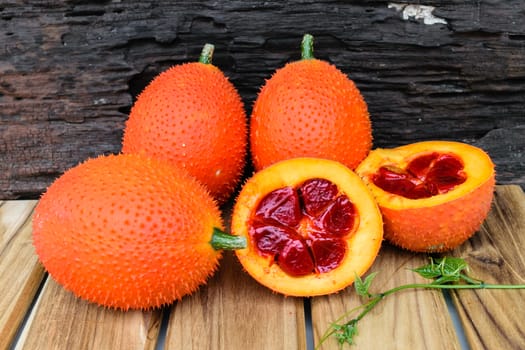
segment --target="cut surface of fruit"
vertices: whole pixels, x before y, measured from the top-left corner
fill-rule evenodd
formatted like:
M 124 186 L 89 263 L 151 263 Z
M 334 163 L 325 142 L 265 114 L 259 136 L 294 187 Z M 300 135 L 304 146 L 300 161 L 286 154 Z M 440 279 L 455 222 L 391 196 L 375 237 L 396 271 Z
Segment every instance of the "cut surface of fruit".
M 391 166 L 382 166 L 377 173 L 373 175 L 371 179 L 375 185 L 388 192 L 393 193 L 411 199 L 427 198 L 433 196 L 446 193 L 458 185 L 466 181 L 467 176 L 463 170 L 464 166 L 460 158 L 453 154 L 441 154 L 437 152 L 432 152 L 419 155 L 415 158 L 410 160 L 405 169 Z
M 356 170 L 373 192 L 381 210 L 385 224 L 385 238 L 392 243 L 409 250 L 421 252 L 441 252 L 455 248 L 474 234 L 479 228 L 491 207 L 495 182 L 495 169 L 490 157 L 481 149 L 461 142 L 445 141 L 425 141 L 390 149 L 377 149 L 372 151 Z
M 200 62 L 194 62 L 177 65 L 159 74 L 141 93 L 132 107 L 124 132 L 122 153 L 141 153 L 168 161 L 177 166 L 185 169 L 207 187 L 213 197 L 221 204 L 229 198 L 239 183 L 245 166 L 247 147 L 247 122 L 243 104 L 240 96 L 235 88 L 221 70 L 211 64 L 211 52 L 204 47 Z
M 381 245 L 383 232 L 381 215 L 377 206 L 366 186 L 354 172 L 339 162 L 316 158 L 294 158 L 278 162 L 256 173 L 243 187 L 235 204 L 232 219 L 232 234 L 246 237 L 249 243 L 247 248 L 235 251 L 246 271 L 262 284 L 281 294 L 295 296 L 312 296 L 332 293 L 344 288 L 352 283 L 356 275 L 361 276 L 373 263 Z
M 33 221 L 33 242 L 39 259 L 50 274 L 57 282 L 81 298 L 104 306 L 121 309 L 149 309 L 168 304 L 196 290 L 216 269 L 221 252 L 210 245 L 215 229 L 222 229 L 221 214 L 216 204 L 203 186 L 189 174 L 164 162 L 135 155 L 103 156 L 89 160 L 67 171 L 48 188 L 37 205 Z
M 306 34 L 302 44 L 303 56 L 301 60 L 289 63 L 275 72 L 262 88 L 256 99 L 250 119 L 250 149 L 255 169 L 259 170 L 281 160 L 298 157 L 316 157 L 336 160 L 353 169 L 365 158 L 372 146 L 372 130 L 367 105 L 354 82 L 333 65 L 325 61 L 313 58 L 311 45 L 313 39 Z
M 249 232 L 251 240 L 261 255 L 270 257 L 284 270 L 289 274 L 298 276 L 314 273 L 327 272 L 339 266 L 346 253 L 345 237 L 350 234 L 355 225 L 356 210 L 353 204 L 344 193 L 339 195 L 336 185 L 325 179 L 315 178 L 306 181 L 295 188 L 289 186 L 274 190 L 265 196 L 258 205 Z M 332 191 L 322 192 L 329 187 Z

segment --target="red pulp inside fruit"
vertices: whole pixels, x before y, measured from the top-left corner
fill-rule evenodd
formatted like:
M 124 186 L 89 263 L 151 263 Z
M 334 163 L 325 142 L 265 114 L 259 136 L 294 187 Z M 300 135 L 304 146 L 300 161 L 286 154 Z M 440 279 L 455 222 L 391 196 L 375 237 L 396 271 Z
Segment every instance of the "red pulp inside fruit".
M 254 245 L 261 256 L 270 257 L 272 262 L 277 263 L 282 270 L 292 276 L 301 276 L 313 273 L 325 273 L 338 267 L 344 258 L 347 250 L 346 240 L 355 226 L 357 212 L 354 205 L 345 194 L 340 193 L 336 185 L 326 179 L 314 178 L 306 181 L 296 188 L 286 187 L 275 190 L 267 194 L 261 201 L 255 211 L 249 234 Z
M 465 168 L 460 158 L 452 154 L 441 154 L 437 152 L 421 155 L 411 160 L 405 169 L 394 166 L 383 166 L 371 178 L 375 185 L 388 192 L 411 199 L 418 199 L 431 197 L 437 195 L 446 193 L 466 181 L 467 176 L 463 169 Z

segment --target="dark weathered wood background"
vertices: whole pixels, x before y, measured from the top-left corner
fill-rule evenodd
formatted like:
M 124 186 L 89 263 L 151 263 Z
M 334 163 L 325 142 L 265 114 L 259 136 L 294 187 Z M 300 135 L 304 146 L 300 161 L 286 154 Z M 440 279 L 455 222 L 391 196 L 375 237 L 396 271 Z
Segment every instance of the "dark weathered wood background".
M 249 113 L 259 88 L 275 69 L 299 57 L 299 44 L 303 34 L 308 31 L 316 37 L 315 52 L 317 57 L 331 61 L 356 82 L 368 103 L 374 127 L 375 147 L 388 147 L 426 139 L 448 139 L 468 142 L 484 148 L 497 164 L 498 182 L 525 185 L 525 4 L 524 0 L 430 1 L 413 1 L 417 4 L 436 7 L 430 14 L 415 16 L 414 5 L 397 5 L 384 1 L 121 1 L 0 1 L 0 199 L 35 198 L 64 170 L 89 157 L 119 152 L 123 126 L 134 98 L 154 75 L 172 65 L 196 59 L 204 42 L 216 44 L 214 63 L 222 69 L 240 91 Z

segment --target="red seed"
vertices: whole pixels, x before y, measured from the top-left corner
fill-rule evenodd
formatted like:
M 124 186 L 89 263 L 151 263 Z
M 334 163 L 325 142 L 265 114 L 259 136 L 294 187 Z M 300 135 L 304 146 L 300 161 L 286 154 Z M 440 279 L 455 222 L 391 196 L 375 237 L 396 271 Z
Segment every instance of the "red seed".
M 342 238 L 350 234 L 355 224 L 356 210 L 353 204 L 346 195 L 340 194 L 337 186 L 328 180 L 316 178 L 306 181 L 295 189 L 290 187 L 279 188 L 267 194 L 258 205 L 250 229 L 250 236 L 260 255 L 269 256 L 287 273 L 293 276 L 297 276 L 316 272 L 321 273 L 327 272 L 339 266 L 346 253 L 346 244 Z
M 441 154 L 434 152 L 433 153 L 422 155 L 414 159 L 408 164 L 406 169 L 402 169 L 395 167 L 382 166 L 372 178 L 373 183 L 385 191 L 412 199 L 428 198 L 440 194 L 446 193 L 458 185 L 466 181 L 466 177 L 463 164 L 457 156 L 450 154 Z

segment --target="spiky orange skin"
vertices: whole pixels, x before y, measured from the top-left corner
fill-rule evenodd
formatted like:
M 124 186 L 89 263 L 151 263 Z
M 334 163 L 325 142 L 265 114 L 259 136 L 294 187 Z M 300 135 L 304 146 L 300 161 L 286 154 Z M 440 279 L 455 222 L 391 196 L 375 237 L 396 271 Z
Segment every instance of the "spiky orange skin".
M 359 166 L 356 171 L 368 185 L 376 198 L 383 216 L 385 228 L 384 238 L 395 245 L 411 251 L 432 253 L 448 251 L 462 244 L 478 230 L 485 219 L 490 209 L 494 193 L 495 179 L 495 169 L 490 157 L 481 149 L 464 143 L 445 141 L 425 141 L 390 149 L 378 149 L 371 151 L 369 155 Z M 430 152 L 453 153 L 463 161 L 467 180 L 447 193 L 436 195 L 430 198 L 410 199 L 384 191 L 371 181 L 371 177 L 381 166 L 392 165 L 402 168 L 414 157 Z
M 243 104 L 237 90 L 219 69 L 211 64 L 194 62 L 174 66 L 158 75 L 144 90 L 138 97 L 133 106 L 125 126 L 122 153 L 141 153 L 167 160 L 176 165 L 185 169 L 205 185 L 215 199 L 221 203 L 231 196 L 240 180 L 244 168 L 247 149 L 247 122 Z
M 353 169 L 365 158 L 372 146 L 372 130 L 367 105 L 358 89 L 350 79 L 333 65 L 319 59 L 303 59 L 286 65 L 275 72 L 262 88 L 255 102 L 251 117 L 250 145 L 254 166 L 259 170 L 280 160 L 302 156 L 324 158 L 338 161 Z
M 385 218 L 385 238 L 394 244 L 409 250 L 421 252 L 441 252 L 453 249 L 461 244 L 473 235 L 480 227 L 490 210 L 494 185 L 494 178 L 492 177 L 479 187 L 466 195 L 450 202 L 432 207 L 424 207 L 416 209 L 397 210 L 386 207 L 380 207 Z
M 108 307 L 120 309 L 148 309 L 162 306 L 193 292 L 216 270 L 221 253 L 210 246 L 213 227 L 223 228 L 219 209 L 204 187 L 189 175 L 164 162 L 135 155 L 117 155 L 91 159 L 67 171 L 52 184 L 43 195 L 36 208 L 33 220 L 33 241 L 38 257 L 51 276 L 60 284 L 81 298 Z

